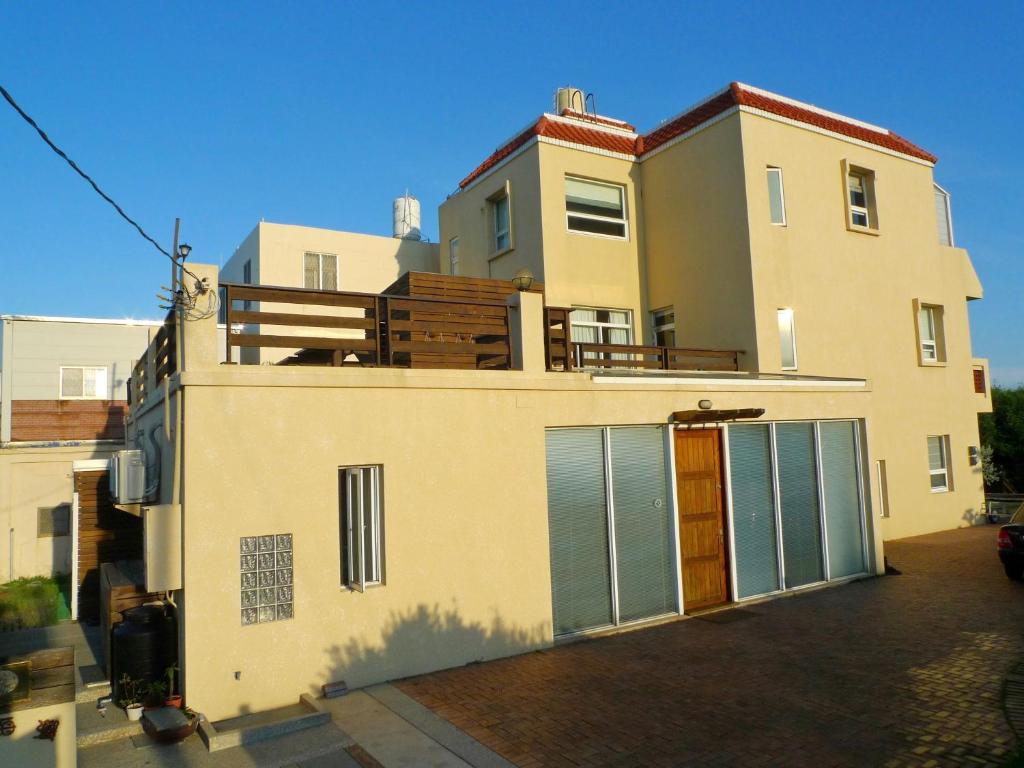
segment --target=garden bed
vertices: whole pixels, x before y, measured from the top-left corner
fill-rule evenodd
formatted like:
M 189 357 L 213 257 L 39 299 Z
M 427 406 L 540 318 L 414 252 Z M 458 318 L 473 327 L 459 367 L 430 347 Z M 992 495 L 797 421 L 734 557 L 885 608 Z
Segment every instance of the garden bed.
M 0 586 L 0 631 L 8 631 L 52 625 L 69 618 L 70 577 L 66 575 L 59 575 L 55 577 L 35 577 L 19 579 Z

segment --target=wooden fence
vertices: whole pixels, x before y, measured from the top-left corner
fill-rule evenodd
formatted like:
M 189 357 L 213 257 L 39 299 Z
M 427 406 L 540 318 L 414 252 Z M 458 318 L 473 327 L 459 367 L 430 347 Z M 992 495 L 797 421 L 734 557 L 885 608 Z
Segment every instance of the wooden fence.
M 226 334 L 226 362 L 233 362 L 233 348 L 275 348 L 293 351 L 279 364 L 384 367 L 506 369 L 511 365 L 508 305 L 496 302 L 399 296 L 222 283 L 224 319 L 230 332 Z M 265 332 L 267 327 L 295 329 L 299 332 Z M 310 312 L 309 308 L 329 307 L 332 313 Z M 329 333 L 313 334 L 310 329 L 328 329 Z M 234 332 L 235 326 L 242 326 L 241 332 Z M 274 305 L 272 312 L 264 307 Z

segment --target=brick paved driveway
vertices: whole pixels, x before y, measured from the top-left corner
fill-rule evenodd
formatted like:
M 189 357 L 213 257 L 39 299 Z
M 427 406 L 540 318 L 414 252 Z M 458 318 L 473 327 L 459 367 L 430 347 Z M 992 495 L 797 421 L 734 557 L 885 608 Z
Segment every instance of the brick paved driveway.
M 888 543 L 888 558 L 904 575 L 872 579 L 743 608 L 751 616 L 726 624 L 697 618 L 405 680 L 398 687 L 520 766 L 962 766 L 999 765 L 1015 742 L 999 706 L 1003 673 L 1024 655 L 1024 585 L 1006 580 L 994 551 L 995 528 L 982 526 Z

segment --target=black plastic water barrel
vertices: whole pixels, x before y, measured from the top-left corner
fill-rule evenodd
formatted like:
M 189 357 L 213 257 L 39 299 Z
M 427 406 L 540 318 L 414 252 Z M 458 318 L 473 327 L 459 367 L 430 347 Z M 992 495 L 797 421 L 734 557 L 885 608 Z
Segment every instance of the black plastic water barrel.
M 165 670 L 175 663 L 177 655 L 177 636 L 174 618 L 161 605 L 144 605 L 123 611 L 124 621 L 113 629 L 111 657 L 113 694 L 115 703 L 119 703 L 123 697 L 120 681 L 124 674 L 135 680 L 147 683 L 165 679 Z

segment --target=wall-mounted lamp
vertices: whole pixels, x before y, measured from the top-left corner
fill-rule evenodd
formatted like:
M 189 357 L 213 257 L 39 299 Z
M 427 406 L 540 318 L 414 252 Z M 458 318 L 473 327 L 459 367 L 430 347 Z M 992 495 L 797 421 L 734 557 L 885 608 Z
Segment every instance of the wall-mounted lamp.
M 698 407 L 703 410 L 708 410 L 712 408 L 713 404 L 711 400 L 703 399 L 698 402 Z
M 179 245 L 178 254 L 182 259 L 187 259 L 192 249 L 190 245 L 186 243 L 181 243 L 183 244 Z
M 979 453 L 979 448 L 976 446 L 969 446 L 968 449 L 969 458 L 969 462 L 970 466 L 977 466 L 980 460 Z
M 516 289 L 521 292 L 528 291 L 532 286 L 535 278 L 531 270 L 524 268 L 518 271 L 512 279 L 511 281 Z

